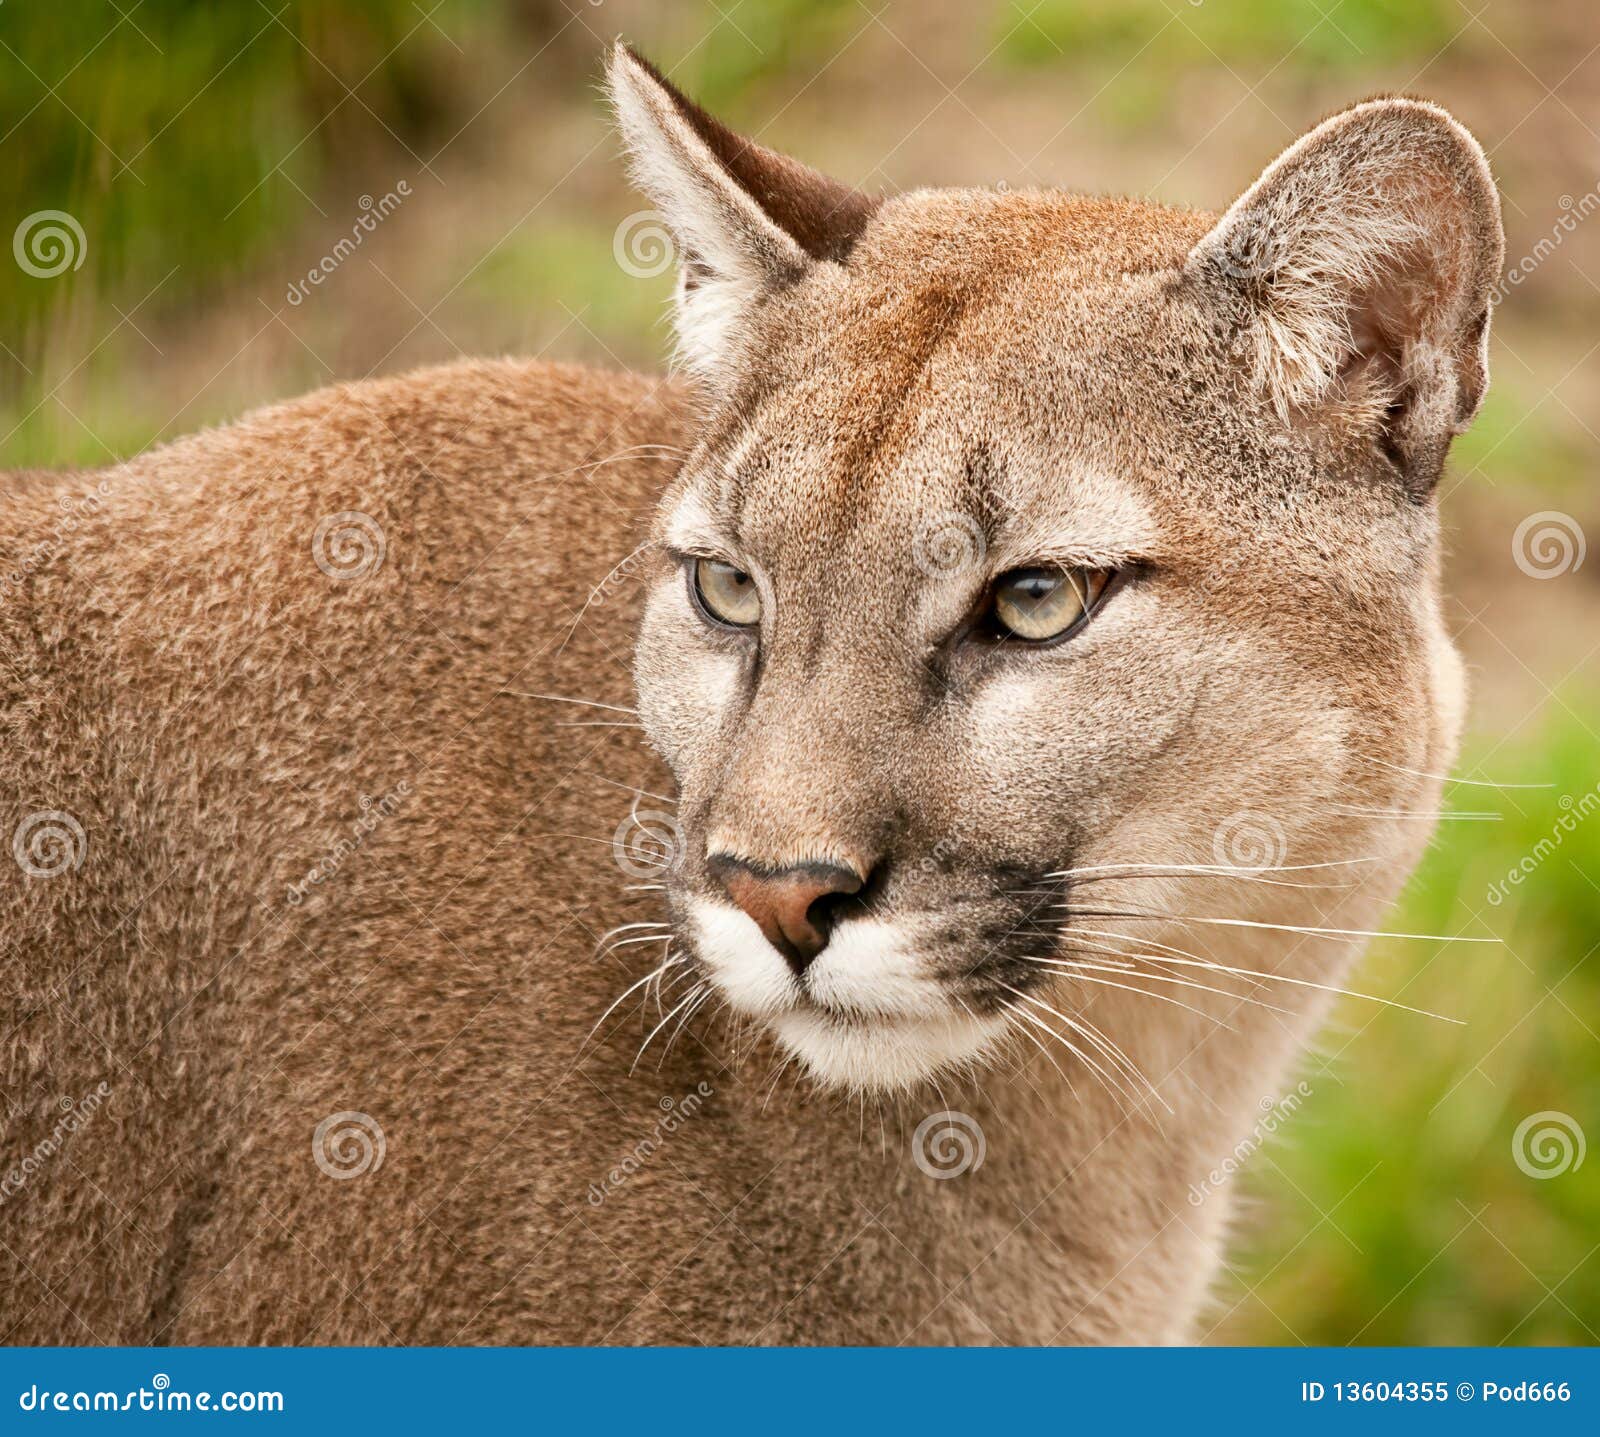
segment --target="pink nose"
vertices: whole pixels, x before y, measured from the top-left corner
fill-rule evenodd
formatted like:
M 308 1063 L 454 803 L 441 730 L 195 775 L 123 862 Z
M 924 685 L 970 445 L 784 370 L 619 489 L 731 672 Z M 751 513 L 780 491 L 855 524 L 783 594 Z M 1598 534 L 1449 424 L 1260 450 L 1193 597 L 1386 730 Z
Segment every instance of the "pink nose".
M 766 870 L 739 859 L 718 855 L 710 859 L 710 867 L 735 903 L 754 920 L 770 943 L 782 953 L 798 977 L 825 947 L 841 901 L 859 892 L 864 880 L 849 867 L 825 863 L 810 863 L 777 870 Z

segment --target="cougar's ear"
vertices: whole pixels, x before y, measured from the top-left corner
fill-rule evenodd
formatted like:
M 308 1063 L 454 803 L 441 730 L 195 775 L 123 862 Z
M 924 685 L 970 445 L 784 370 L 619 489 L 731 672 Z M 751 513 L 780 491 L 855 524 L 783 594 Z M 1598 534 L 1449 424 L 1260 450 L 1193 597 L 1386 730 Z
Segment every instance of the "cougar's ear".
M 1435 484 L 1451 437 L 1465 427 L 1479 408 L 1487 383 L 1487 341 L 1492 296 L 1504 250 L 1499 201 L 1484 154 L 1475 139 L 1445 111 L 1424 101 L 1385 99 L 1358 105 L 1323 122 L 1281 155 L 1190 253 L 1187 270 L 1242 316 L 1258 379 L 1285 418 L 1337 399 L 1373 426 L 1374 440 L 1419 495 Z
M 767 289 L 794 282 L 811 264 L 844 259 L 879 202 L 737 135 L 681 94 L 649 63 L 619 42 L 612 53 L 607 75 L 610 94 L 630 156 L 635 180 L 660 211 L 678 244 L 680 271 L 675 317 L 682 356 L 689 368 L 715 381 L 737 340 L 741 318 Z

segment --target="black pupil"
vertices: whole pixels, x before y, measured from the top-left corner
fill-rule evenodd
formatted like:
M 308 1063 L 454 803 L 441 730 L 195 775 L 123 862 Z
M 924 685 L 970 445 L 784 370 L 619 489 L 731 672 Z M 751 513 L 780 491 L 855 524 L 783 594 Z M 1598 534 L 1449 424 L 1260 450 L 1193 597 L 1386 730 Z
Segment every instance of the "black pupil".
M 1059 576 L 1044 570 L 1035 570 L 1021 572 L 1006 582 L 1015 602 L 1030 606 L 1035 606 L 1051 596 L 1059 586 L 1061 581 Z

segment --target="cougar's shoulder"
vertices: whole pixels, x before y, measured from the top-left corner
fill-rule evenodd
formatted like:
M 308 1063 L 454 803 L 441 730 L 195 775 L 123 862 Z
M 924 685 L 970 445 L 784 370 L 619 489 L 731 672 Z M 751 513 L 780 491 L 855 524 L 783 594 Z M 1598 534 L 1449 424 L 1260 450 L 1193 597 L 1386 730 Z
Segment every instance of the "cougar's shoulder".
M 0 1205 L 10 1341 L 150 1341 L 188 1333 L 307 1340 L 325 1315 L 321 1338 L 388 1339 L 407 1304 L 376 1301 L 382 1324 L 342 1298 L 376 1241 L 404 1241 L 428 1188 L 429 1149 L 453 1143 L 469 1169 L 501 1138 L 499 1085 L 538 1090 L 570 1052 L 539 1029 L 556 1002 L 546 977 L 594 946 L 581 924 L 594 858 L 548 832 L 591 830 L 596 788 L 615 806 L 628 795 L 571 776 L 580 762 L 620 780 L 635 757 L 623 729 L 564 729 L 535 691 L 629 704 L 624 632 L 632 599 L 623 568 L 645 511 L 674 470 L 685 395 L 670 383 L 567 366 L 502 361 L 464 363 L 318 391 L 104 469 L 7 481 L 0 511 L 0 714 L 5 861 L 0 879 L 0 981 L 16 1008 L 1 1045 L 6 1153 L 35 1153 L 74 1105 L 104 1132 L 74 1145 L 71 1182 L 42 1171 Z M 357 1211 L 311 1159 L 319 1122 L 358 1109 L 394 1136 L 383 1183 Z M 346 1241 L 351 1267 L 305 1275 L 293 1232 Z M 456 1241 L 490 1219 L 461 1216 Z M 518 996 L 539 1001 L 507 1022 Z
M 301 782 L 355 735 L 328 729 L 327 692 L 363 693 L 365 712 L 389 726 L 438 718 L 475 697 L 421 657 L 430 644 L 461 657 L 510 643 L 525 665 L 549 647 L 549 673 L 592 671 L 599 653 L 588 632 L 553 643 L 627 549 L 643 513 L 673 470 L 683 396 L 663 382 L 566 365 L 470 361 L 387 379 L 342 384 L 269 407 L 102 470 L 24 476 L 5 486 L 0 535 L 4 709 L 15 738 L 3 763 L 20 792 L 79 785 L 78 803 L 117 792 L 117 781 L 205 769 L 226 793 L 229 817 L 257 784 L 261 734 L 296 735 L 290 777 Z M 72 750 L 57 780 L 45 759 Z M 367 688 L 381 671 L 389 686 L 380 694 Z M 612 585 L 613 603 L 626 603 L 626 585 Z
M 279 610 L 303 587 L 300 559 L 339 569 L 322 551 L 341 536 L 329 530 L 313 552 L 319 522 L 333 513 L 360 514 L 382 531 L 386 597 L 418 583 L 453 582 L 479 554 L 474 545 L 486 533 L 529 532 L 560 518 L 562 553 L 598 552 L 657 491 L 663 452 L 681 438 L 680 393 L 666 382 L 572 365 L 501 360 L 460 362 L 389 378 L 343 383 L 267 407 L 100 470 L 20 471 L 0 477 L 0 555 L 6 612 L 14 624 L 30 613 L 48 633 L 53 611 L 82 625 L 104 610 L 129 623 L 138 605 L 139 632 L 182 628 L 189 599 L 198 595 L 212 623 L 227 622 L 215 601 L 218 584 L 233 584 L 260 605 Z M 559 580 L 558 565 L 530 564 L 528 578 Z M 368 588 L 366 611 L 385 611 Z M 158 587 L 164 604 L 148 604 Z

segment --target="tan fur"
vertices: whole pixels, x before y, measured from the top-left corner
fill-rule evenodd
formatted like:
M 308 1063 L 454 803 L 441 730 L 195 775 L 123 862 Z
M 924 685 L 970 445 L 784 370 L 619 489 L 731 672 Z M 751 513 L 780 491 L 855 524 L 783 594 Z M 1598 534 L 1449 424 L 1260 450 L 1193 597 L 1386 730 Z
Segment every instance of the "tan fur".
M 1437 453 L 1472 406 L 1404 409 L 1403 474 L 1375 452 L 1396 375 L 1473 390 L 1477 287 L 1499 238 L 1473 147 L 1428 116 L 1420 151 L 1446 155 L 1443 188 L 1420 187 L 1454 216 L 1474 278 L 1452 271 L 1451 314 L 1421 332 L 1431 371 L 1391 332 L 1366 343 L 1356 320 L 1278 373 L 1254 326 L 1330 323 L 1207 259 L 1214 218 L 1129 201 L 922 191 L 883 204 L 728 199 L 728 186 L 809 186 L 801 168 L 694 138 L 694 117 L 624 67 L 617 81 L 685 124 L 672 164 L 722 166 L 696 182 L 750 239 L 707 389 L 509 360 L 340 387 L 246 417 L 102 473 L 18 477 L 5 495 L 0 564 L 0 782 L 7 840 L 31 814 L 70 814 L 85 835 L 79 865 L 33 877 L 9 857 L 0 866 L 5 1102 L 0 1163 L 44 1152 L 0 1210 L 1 1339 L 12 1342 L 1174 1342 L 1191 1338 L 1227 1223 L 1228 1192 L 1188 1199 L 1283 1089 L 1295 1054 L 1326 1010 L 1323 989 L 1143 964 L 1234 995 L 1165 989 L 1190 1007 L 1051 975 L 1031 992 L 1064 1014 L 1098 1026 L 1149 1079 L 1121 1094 L 1095 1079 L 1094 1061 L 1015 1034 L 971 1068 L 899 1091 L 849 1095 L 787 1069 L 770 1023 L 729 1021 L 717 1002 L 640 1042 L 705 977 L 684 906 L 716 898 L 708 843 L 772 861 L 838 855 L 887 867 L 872 912 L 921 924 L 914 978 L 929 993 L 977 982 L 1001 951 L 1023 983 L 1017 898 L 1067 866 L 1219 863 L 1241 821 L 1263 829 L 1280 864 L 1374 861 L 1280 874 L 1132 876 L 1046 894 L 1071 905 L 1067 944 L 1100 905 L 1186 915 L 1121 929 L 1150 943 L 1312 983 L 1337 984 L 1359 948 L 1339 937 L 1203 925 L 1195 917 L 1342 928 L 1376 927 L 1428 830 L 1460 718 L 1461 672 L 1437 616 L 1437 524 L 1427 486 Z M 1076 640 L 1029 668 L 1013 658 L 939 657 L 972 579 L 930 579 L 913 542 L 931 519 L 968 515 L 984 535 L 987 563 L 1072 545 L 1143 566 Z M 693 522 L 758 566 L 773 604 L 758 676 L 687 605 L 681 574 L 652 539 Z M 642 809 L 680 798 L 666 892 L 629 891 L 612 836 Z M 384 1158 L 362 1176 L 330 1178 L 314 1160 L 313 1137 L 330 1117 L 359 1112 L 382 1128 Z M 946 1107 L 984 1134 L 981 1167 L 942 1181 L 915 1160 L 919 1123 Z M 382 532 L 375 571 L 331 578 L 314 560 L 314 534 L 329 515 L 367 515 Z M 665 896 L 685 960 L 662 985 L 609 1008 L 665 951 L 654 941 L 595 955 L 602 934 L 662 917 Z M 1417 257 L 1365 251 L 1350 274 L 1391 273 Z M 673 175 L 645 175 L 672 219 Z M 1286 409 L 1274 384 L 1317 377 Z

